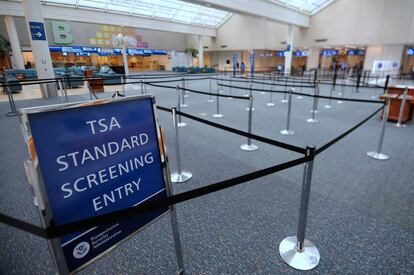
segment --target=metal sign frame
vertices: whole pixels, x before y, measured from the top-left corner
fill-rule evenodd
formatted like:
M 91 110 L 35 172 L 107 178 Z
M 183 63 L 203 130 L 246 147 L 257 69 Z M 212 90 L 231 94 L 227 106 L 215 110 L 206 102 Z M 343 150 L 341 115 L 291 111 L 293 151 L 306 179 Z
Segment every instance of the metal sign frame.
M 86 102 L 77 102 L 20 109 L 22 130 L 31 161 L 25 162 L 25 168 L 31 171 L 28 173 L 29 181 L 33 186 L 33 191 L 39 202 L 38 207 L 41 220 L 44 227 L 48 227 L 53 225 L 53 215 L 40 168 L 39 159 L 32 156 L 37 156 L 37 154 L 31 134 L 29 122 L 29 118 L 30 114 L 58 111 L 73 108 L 81 108 L 106 104 L 117 103 L 125 101 L 131 101 L 150 98 L 152 101 L 153 121 L 156 132 L 156 136 L 158 140 L 157 145 L 158 149 L 163 180 L 167 197 L 171 196 L 173 192 L 170 179 L 168 163 L 168 158 L 166 154 L 166 148 L 156 112 L 155 98 L 151 95 L 141 95 L 139 96 L 120 97 L 111 99 L 105 99 Z M 164 212 L 131 233 L 101 253 L 97 255 L 73 271 L 69 271 L 68 267 L 59 238 L 55 238 L 48 241 L 52 252 L 57 269 L 59 274 L 72 274 L 82 269 L 103 256 L 119 245 L 128 240 L 145 228 L 163 217 L 170 212 L 178 266 L 177 267 L 177 273 L 182 273 L 184 269 L 178 226 L 174 207 L 170 206 Z

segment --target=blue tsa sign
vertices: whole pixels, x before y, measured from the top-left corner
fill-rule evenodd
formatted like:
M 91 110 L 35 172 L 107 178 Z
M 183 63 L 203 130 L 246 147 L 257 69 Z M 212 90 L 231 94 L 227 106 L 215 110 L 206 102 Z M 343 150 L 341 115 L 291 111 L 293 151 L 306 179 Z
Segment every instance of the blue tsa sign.
M 164 172 L 163 158 L 160 148 L 160 133 L 155 119 L 153 98 L 149 96 L 97 101 L 93 103 L 78 103 L 26 109 L 21 110 L 28 135 L 27 137 L 29 150 L 39 178 L 41 197 L 46 208 L 45 224 L 60 225 L 136 206 L 143 202 L 166 198 L 167 194 Z M 60 237 L 52 241 L 59 271 L 64 273 L 77 271 L 167 211 L 167 207 L 135 216 Z
M 32 40 L 46 40 L 46 37 L 44 25 L 42 22 L 29 22 L 29 24 L 31 35 Z

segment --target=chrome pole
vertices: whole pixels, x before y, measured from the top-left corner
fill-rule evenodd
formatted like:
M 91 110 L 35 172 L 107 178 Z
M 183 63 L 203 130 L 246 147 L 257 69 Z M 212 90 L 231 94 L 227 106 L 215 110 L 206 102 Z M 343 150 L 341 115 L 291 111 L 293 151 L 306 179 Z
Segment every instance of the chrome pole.
M 140 85 L 141 95 L 145 94 L 144 93 L 143 82 L 144 81 L 140 80 Z
M 209 80 L 209 94 L 210 92 L 209 99 L 208 98 L 207 102 L 214 102 L 214 101 L 212 97 L 212 78 L 210 75 Z
M 269 106 L 273 106 L 275 105 L 273 101 L 273 89 L 274 85 L 272 84 L 274 84 L 273 80 L 271 80 L 270 87 L 269 98 L 269 102 L 265 105 Z
M 324 106 L 324 108 L 328 109 L 332 108 L 332 99 L 334 86 L 332 84 L 330 91 L 330 97 L 327 105 Z
M 248 133 L 251 134 L 252 130 L 252 120 L 253 102 L 253 97 L 251 94 L 249 97 L 249 103 L 248 126 Z M 251 139 L 249 136 L 247 139 L 247 144 L 243 144 L 239 147 L 244 151 L 254 151 L 258 149 L 258 146 L 251 144 Z
M 281 101 L 282 103 L 286 103 L 288 102 L 287 97 L 287 78 L 285 78 L 285 84 L 284 89 L 285 87 L 284 92 L 284 97 Z
M 316 246 L 311 242 L 305 239 L 306 228 L 309 205 L 311 187 L 313 167 L 315 152 L 315 146 L 308 146 L 306 150 L 306 156 L 312 159 L 305 163 L 303 175 L 303 180 L 301 196 L 298 227 L 296 236 L 287 237 L 279 244 L 279 253 L 283 260 L 290 266 L 299 270 L 310 270 L 314 268 L 319 264 L 320 258 L 320 254 Z
M 219 101 L 219 88 L 217 85 L 216 92 L 216 114 L 213 114 L 213 118 L 214 117 L 218 118 L 223 117 L 223 114 L 220 114 Z
M 389 110 L 391 105 L 388 99 L 386 99 L 384 109 L 382 120 L 380 135 L 377 147 L 377 150 L 374 152 L 367 152 L 367 155 L 372 158 L 380 160 L 388 160 L 389 156 L 387 155 L 382 153 L 383 139 L 384 139 L 386 124 L 388 117 Z
M 315 83 L 314 98 L 314 102 L 313 109 L 310 111 L 313 113 L 319 113 L 320 111 L 318 109 L 319 101 L 319 97 L 318 97 L 320 93 L 320 80 L 317 80 Z
M 190 172 L 182 171 L 181 157 L 179 143 L 179 133 L 178 129 L 179 125 L 178 124 L 177 117 L 176 108 L 172 108 L 173 129 L 174 134 L 175 152 L 177 167 L 177 172 L 172 174 L 171 177 L 171 182 L 176 183 L 181 183 L 191 179 L 192 175 L 192 173 Z
M 302 75 L 300 82 L 300 88 L 299 92 L 302 93 L 303 93 L 303 83 L 304 85 L 303 81 L 303 77 Z M 299 96 L 298 94 L 297 99 L 301 99 L 304 97 L 300 95 Z
M 176 88 L 177 100 L 177 110 L 180 111 L 181 111 L 180 97 L 181 97 L 180 87 L 178 84 Z M 181 127 L 187 126 L 185 122 L 182 122 L 181 115 L 178 115 L 178 125 L 176 126 Z
M 280 133 L 284 135 L 292 135 L 296 133 L 292 130 L 290 130 L 290 124 L 291 114 L 292 96 L 292 90 L 295 90 L 293 89 L 289 89 L 288 102 L 287 120 L 286 124 L 286 128 L 285 130 L 281 130 Z
M 406 127 L 406 124 L 402 122 L 403 117 L 405 108 L 406 99 L 408 91 L 408 87 L 406 87 L 404 91 L 402 100 L 399 113 L 398 121 L 396 125 L 396 127 Z

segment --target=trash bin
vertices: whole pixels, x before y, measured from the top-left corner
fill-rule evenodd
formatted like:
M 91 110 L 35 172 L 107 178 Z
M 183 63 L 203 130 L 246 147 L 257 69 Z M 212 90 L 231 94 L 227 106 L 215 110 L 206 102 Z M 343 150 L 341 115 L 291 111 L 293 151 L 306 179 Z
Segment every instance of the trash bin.
M 56 83 L 46 83 L 44 84 L 40 84 L 40 88 L 41 92 L 43 98 L 49 98 L 58 96 L 57 90 Z

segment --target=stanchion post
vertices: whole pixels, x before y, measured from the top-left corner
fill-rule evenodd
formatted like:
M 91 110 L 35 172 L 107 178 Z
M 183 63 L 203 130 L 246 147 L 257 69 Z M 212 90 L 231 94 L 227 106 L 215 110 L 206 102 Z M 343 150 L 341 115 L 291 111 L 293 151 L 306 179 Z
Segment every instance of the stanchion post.
M 143 73 L 143 80 L 144 86 L 145 94 L 147 94 L 147 86 L 145 80 L 146 80 L 145 73 Z
M 248 133 L 251 134 L 252 130 L 252 120 L 253 102 L 253 97 L 251 94 L 249 97 L 249 105 L 248 124 Z M 251 144 L 251 139 L 249 136 L 247 139 L 247 144 L 243 144 L 239 147 L 244 151 L 254 151 L 258 149 L 258 146 Z
M 247 95 L 249 98 L 253 98 L 253 92 L 252 83 L 251 83 L 249 91 L 249 94 Z M 249 104 L 247 108 L 246 107 L 246 111 L 253 111 L 255 110 L 254 107 L 251 106 L 254 106 Z
M 176 159 L 177 171 L 176 173 L 171 174 L 171 182 L 176 183 L 181 183 L 187 181 L 192 178 L 192 174 L 191 172 L 183 171 L 182 169 L 181 158 L 181 154 L 179 144 L 179 135 L 178 126 L 179 128 L 177 117 L 176 108 L 172 108 L 173 130 L 174 134 L 175 152 Z
M 314 82 L 315 88 L 314 92 L 314 96 L 313 109 L 312 108 L 311 113 L 319 113 L 320 111 L 318 109 L 319 98 L 320 90 L 320 80 L 318 80 Z M 314 117 L 313 115 L 312 117 Z
M 389 156 L 383 153 L 382 152 L 383 141 L 385 132 L 386 124 L 390 107 L 390 103 L 388 99 L 386 99 L 383 113 L 382 118 L 381 130 L 377 147 L 377 151 L 373 152 L 367 152 L 367 155 L 372 158 L 380 160 L 388 160 Z
M 315 119 L 315 114 L 318 112 L 316 111 L 317 105 L 317 99 L 316 94 L 317 96 L 316 90 L 315 90 L 313 102 L 313 110 L 311 111 L 312 115 L 312 117 L 308 119 L 307 118 L 307 122 L 312 123 L 317 123 L 318 121 L 319 120 Z
M 122 94 L 125 95 L 125 83 L 126 79 L 124 75 L 121 76 L 122 90 Z
M 143 81 L 144 80 L 140 80 L 140 85 L 141 95 L 143 95 L 144 94 Z
M 286 125 L 286 129 L 280 131 L 281 134 L 286 135 L 294 135 L 295 133 L 294 131 L 290 129 L 291 110 L 292 102 L 292 91 L 294 91 L 294 89 L 289 89 L 288 102 L 287 119 Z
M 286 103 L 288 102 L 287 97 L 287 78 L 285 78 L 284 93 L 284 97 L 281 101 L 282 103 Z
M 303 79 L 304 81 L 303 77 L 303 73 L 302 76 L 300 80 L 300 88 L 299 92 L 302 93 L 303 93 L 303 85 L 304 87 Z M 304 96 L 298 95 L 297 94 L 297 99 L 302 99 L 303 97 Z
M 404 115 L 406 99 L 408 91 L 408 87 L 405 87 L 405 89 L 403 95 L 399 112 L 398 121 L 396 125 L 396 127 L 406 127 L 406 124 L 402 122 L 403 116 Z
M 223 114 L 220 114 L 219 97 L 220 99 L 219 92 L 219 88 L 217 85 L 216 92 L 216 114 L 213 114 L 213 117 L 219 118 L 223 117 Z
M 178 111 L 181 111 L 181 107 L 180 107 L 181 105 L 180 103 L 181 99 L 180 101 L 181 94 L 180 87 L 178 84 L 176 88 L 177 100 L 177 107 Z M 178 115 L 178 122 L 177 126 L 179 127 L 183 127 L 187 125 L 186 124 L 185 122 L 182 122 L 181 115 Z
M 272 84 L 274 84 L 273 80 L 274 79 L 270 80 L 270 87 L 269 98 L 269 102 L 265 105 L 270 106 L 275 106 L 274 102 L 273 101 L 273 89 L 274 85 Z
M 330 97 L 327 105 L 324 106 L 324 108 L 328 109 L 332 108 L 332 100 L 334 85 L 332 85 L 330 91 Z
M 209 80 L 209 94 L 210 92 L 209 99 L 208 98 L 207 102 L 214 102 L 214 101 L 212 97 L 212 78 L 210 75 Z
M 308 146 L 306 150 L 306 156 L 311 159 L 305 164 L 303 175 L 303 182 L 301 196 L 298 227 L 296 236 L 287 237 L 279 244 L 279 253 L 283 260 L 290 266 L 299 270 L 310 270 L 314 268 L 319 264 L 320 258 L 320 254 L 316 246 L 311 242 L 305 239 L 306 228 L 309 204 L 313 169 L 313 165 L 315 154 L 315 146 Z

